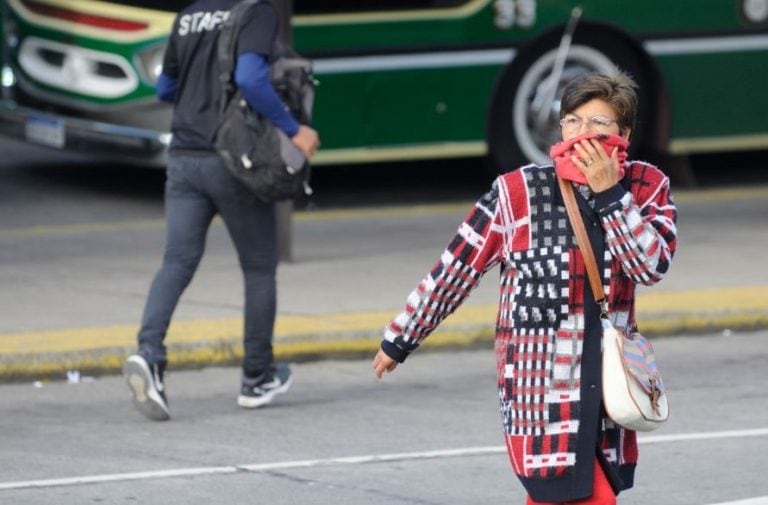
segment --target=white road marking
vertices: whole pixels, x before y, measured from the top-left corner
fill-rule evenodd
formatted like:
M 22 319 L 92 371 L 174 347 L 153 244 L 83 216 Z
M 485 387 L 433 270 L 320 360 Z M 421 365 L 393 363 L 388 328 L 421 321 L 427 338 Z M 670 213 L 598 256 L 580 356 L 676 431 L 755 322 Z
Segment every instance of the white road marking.
M 0 482 L 0 491 L 36 488 L 47 488 L 63 486 L 156 479 L 162 479 L 203 475 L 231 474 L 242 472 L 263 473 L 280 470 L 347 465 L 357 465 L 373 463 L 487 455 L 507 452 L 505 446 L 486 446 L 443 450 L 344 457 L 224 466 L 173 469 L 153 471 L 95 475 L 63 478 L 22 481 Z M 768 436 L 768 428 L 680 434 L 638 437 L 641 445 L 730 438 L 755 437 Z M 768 497 L 757 497 L 750 500 L 717 504 L 715 505 L 768 505 Z
M 711 505 L 768 505 L 768 496 L 764 496 L 762 497 L 757 497 L 750 499 L 736 501 L 716 503 Z
M 768 436 L 768 428 L 759 428 L 761 429 L 741 430 L 680 434 L 649 436 L 639 436 L 639 443 L 644 445 L 648 444 L 697 440 L 705 440 L 729 438 L 755 437 Z

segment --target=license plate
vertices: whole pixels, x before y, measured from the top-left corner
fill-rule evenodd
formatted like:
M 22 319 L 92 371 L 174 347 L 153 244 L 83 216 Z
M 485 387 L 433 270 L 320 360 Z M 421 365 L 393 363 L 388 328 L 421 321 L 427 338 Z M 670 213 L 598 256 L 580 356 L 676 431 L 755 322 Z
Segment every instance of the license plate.
M 25 133 L 26 139 L 30 142 L 58 148 L 63 148 L 65 144 L 65 131 L 63 121 L 55 118 L 33 117 L 27 117 L 25 124 Z

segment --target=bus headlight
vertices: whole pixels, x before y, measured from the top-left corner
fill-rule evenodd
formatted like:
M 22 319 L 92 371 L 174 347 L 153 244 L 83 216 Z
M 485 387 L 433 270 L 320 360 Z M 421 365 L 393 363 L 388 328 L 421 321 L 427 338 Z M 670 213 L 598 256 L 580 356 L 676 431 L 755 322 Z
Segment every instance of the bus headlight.
M 10 88 L 16 85 L 16 80 L 15 75 L 12 69 L 8 66 L 4 65 L 1 72 L 0 77 L 0 83 L 3 88 Z
M 155 86 L 159 76 L 162 71 L 162 66 L 167 43 L 160 43 L 146 48 L 137 53 L 135 59 L 135 64 L 143 81 L 150 85 Z

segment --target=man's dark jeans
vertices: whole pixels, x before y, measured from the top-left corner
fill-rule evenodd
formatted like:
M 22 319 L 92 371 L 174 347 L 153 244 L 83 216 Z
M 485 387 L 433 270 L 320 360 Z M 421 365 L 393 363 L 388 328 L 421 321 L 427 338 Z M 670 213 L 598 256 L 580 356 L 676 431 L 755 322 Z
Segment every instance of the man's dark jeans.
M 167 361 L 166 348 L 163 342 L 172 316 L 180 297 L 192 278 L 203 256 L 208 228 L 217 213 L 221 216 L 236 248 L 245 283 L 244 328 L 244 372 L 251 377 L 257 375 L 273 364 L 272 341 L 276 307 L 276 276 L 277 258 L 275 205 L 261 202 L 230 174 L 217 154 L 210 152 L 193 153 L 185 152 L 170 152 L 165 191 L 165 208 L 167 232 L 163 264 L 153 280 L 145 306 L 139 338 L 139 351 L 150 363 Z

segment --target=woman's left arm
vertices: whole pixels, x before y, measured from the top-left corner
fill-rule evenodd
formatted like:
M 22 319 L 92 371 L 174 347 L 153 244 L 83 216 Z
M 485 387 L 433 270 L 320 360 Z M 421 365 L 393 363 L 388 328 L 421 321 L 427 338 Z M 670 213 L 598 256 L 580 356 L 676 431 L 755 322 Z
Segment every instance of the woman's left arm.
M 668 270 L 676 248 L 676 229 L 677 211 L 669 189 L 669 179 L 657 168 L 641 162 L 633 162 L 628 171 L 631 177 L 630 191 L 626 191 L 619 183 L 605 191 L 595 194 L 595 201 L 606 236 L 606 242 L 612 254 L 620 260 L 624 272 L 637 284 L 652 285 L 661 280 Z

